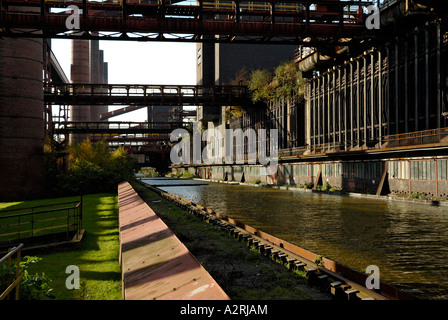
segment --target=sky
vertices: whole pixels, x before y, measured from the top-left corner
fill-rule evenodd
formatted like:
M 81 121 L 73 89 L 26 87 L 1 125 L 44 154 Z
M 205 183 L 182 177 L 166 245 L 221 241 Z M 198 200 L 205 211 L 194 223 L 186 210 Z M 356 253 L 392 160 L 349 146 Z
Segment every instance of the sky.
M 196 43 L 154 42 L 121 41 L 115 40 L 101 40 L 99 44 L 100 50 L 104 50 L 104 61 L 108 63 L 108 82 L 111 84 L 164 84 L 171 85 L 175 84 L 186 85 L 196 85 Z M 71 40 L 63 39 L 52 39 L 52 49 L 67 77 L 70 79 L 71 47 Z M 145 121 L 147 118 L 145 109 L 141 109 L 124 115 L 111 118 L 110 121 Z M 109 107 L 109 111 L 123 107 Z

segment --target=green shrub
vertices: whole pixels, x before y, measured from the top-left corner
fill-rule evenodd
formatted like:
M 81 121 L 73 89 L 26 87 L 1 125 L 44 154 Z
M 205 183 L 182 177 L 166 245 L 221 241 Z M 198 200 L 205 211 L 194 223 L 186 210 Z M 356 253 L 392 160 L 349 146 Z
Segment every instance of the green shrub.
M 426 195 L 425 193 L 413 192 L 408 195 L 408 198 L 413 199 L 417 199 L 424 200 L 426 199 Z
M 141 168 L 139 172 L 137 173 L 144 174 L 145 176 L 154 177 L 158 177 L 159 175 L 155 168 Z
M 302 74 L 298 66 L 298 64 L 293 61 L 287 61 L 282 63 L 275 69 L 273 73 L 267 70 L 255 70 L 250 74 L 250 78 L 248 81 L 248 87 L 252 95 L 252 102 L 261 102 L 274 101 L 277 99 L 287 99 L 294 95 L 296 95 L 302 99 L 303 99 L 307 82 L 306 79 L 302 78 Z
M 313 263 L 317 264 L 318 266 L 322 266 L 324 265 L 323 261 L 323 257 L 322 255 L 318 255 L 314 260 L 313 258 Z
M 305 182 L 303 187 L 306 189 L 312 189 L 313 185 L 313 183 L 309 182 Z
M 261 182 L 261 180 L 260 179 L 256 179 L 252 182 L 255 184 L 260 184 Z
M 196 176 L 188 171 L 185 171 L 180 177 L 184 179 L 188 179 L 195 178 Z
M 52 280 L 47 277 L 45 273 L 32 275 L 27 270 L 31 263 L 36 263 L 42 259 L 38 257 L 25 256 L 20 263 L 20 269 L 23 277 L 19 285 L 19 300 L 38 300 L 42 298 L 47 298 L 54 299 L 55 297 L 52 293 L 52 289 L 49 284 Z M 9 266 L 5 263 L 0 266 L 0 293 L 3 293 L 15 278 L 17 267 L 16 263 Z
M 315 188 L 319 191 L 330 191 L 332 188 L 330 184 L 327 181 L 323 184 L 325 185 L 319 185 Z
M 105 140 L 92 144 L 88 138 L 81 143 L 67 148 L 66 152 L 68 155 L 68 170 L 59 167 L 55 161 L 58 161 L 54 150 L 48 147 L 44 151 L 44 158 L 46 162 L 47 171 L 44 177 L 44 181 L 49 196 L 64 196 L 78 194 L 101 193 L 116 192 L 118 183 L 134 179 L 135 167 L 135 161 L 127 152 L 123 147 L 110 151 Z

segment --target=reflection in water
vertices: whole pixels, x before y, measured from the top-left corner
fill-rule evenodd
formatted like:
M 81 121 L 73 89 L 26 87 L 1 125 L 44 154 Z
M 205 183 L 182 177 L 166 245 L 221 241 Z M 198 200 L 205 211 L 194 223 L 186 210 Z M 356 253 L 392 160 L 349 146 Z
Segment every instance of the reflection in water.
M 370 265 L 377 265 L 380 270 L 380 276 L 382 280 L 424 299 L 448 299 L 448 268 L 446 264 L 448 260 L 448 207 L 438 207 L 393 201 L 355 198 L 321 194 L 259 188 L 246 186 L 210 183 L 206 186 L 162 187 L 167 191 L 228 216 L 340 263 L 362 272 Z

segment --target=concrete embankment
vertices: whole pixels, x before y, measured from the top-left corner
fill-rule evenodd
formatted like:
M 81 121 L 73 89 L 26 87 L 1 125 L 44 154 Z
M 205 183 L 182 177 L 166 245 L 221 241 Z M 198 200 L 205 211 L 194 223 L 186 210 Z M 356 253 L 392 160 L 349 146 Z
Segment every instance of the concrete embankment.
M 125 182 L 120 184 L 118 188 L 119 211 L 120 249 L 120 263 L 122 268 L 123 294 L 123 300 L 202 300 L 206 299 L 219 300 L 229 300 L 228 296 L 168 227 L 138 195 L 129 183 Z

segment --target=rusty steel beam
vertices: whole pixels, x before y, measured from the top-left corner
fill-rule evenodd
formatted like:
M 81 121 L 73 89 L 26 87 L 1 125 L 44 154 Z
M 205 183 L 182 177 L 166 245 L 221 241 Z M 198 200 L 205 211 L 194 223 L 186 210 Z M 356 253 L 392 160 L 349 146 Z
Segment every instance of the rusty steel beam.
M 91 141 L 98 141 L 105 140 L 108 142 L 128 143 L 146 143 L 150 144 L 155 142 L 170 141 L 170 134 L 150 135 L 131 137 L 127 135 L 125 137 L 113 135 L 105 135 L 99 134 L 101 135 L 92 135 L 91 137 Z
M 135 106 L 131 106 L 133 105 L 125 107 L 119 109 L 103 113 L 100 117 L 100 120 L 106 120 L 116 116 L 122 115 L 137 110 L 147 107 L 148 106 L 140 106 L 142 105 Z M 177 116 L 181 117 L 196 116 L 196 111 L 179 110 L 177 111 L 172 111 L 163 113 L 163 116 Z
M 261 6 L 266 1 L 253 1 L 259 5 L 258 9 L 242 8 L 240 14 L 235 14 L 235 9 L 222 5 L 204 7 L 203 1 L 196 6 L 149 4 L 103 3 L 82 1 L 83 12 L 80 16 L 80 28 L 76 30 L 68 30 L 65 23 L 72 11 L 48 12 L 54 8 L 66 8 L 71 4 L 80 6 L 80 2 L 70 1 L 58 1 L 46 2 L 38 0 L 2 0 L 0 25 L 2 36 L 86 39 L 160 41 L 266 43 L 294 44 L 303 43 L 305 38 L 312 37 L 306 44 L 312 45 L 313 41 L 322 42 L 359 36 L 367 31 L 362 14 L 352 8 L 370 5 L 371 1 L 352 1 L 347 2 L 321 1 L 318 6 L 312 5 L 312 1 L 281 1 L 283 4 L 272 1 L 270 6 Z M 14 7 L 42 7 L 39 13 L 28 12 L 24 14 L 14 11 Z M 203 37 L 206 35 L 214 35 L 214 37 Z
M 100 120 L 106 120 L 110 118 L 128 113 L 134 111 L 147 107 L 145 106 L 140 105 L 138 106 L 131 106 L 124 107 L 117 110 L 110 111 L 105 113 L 102 113 L 100 116 Z

